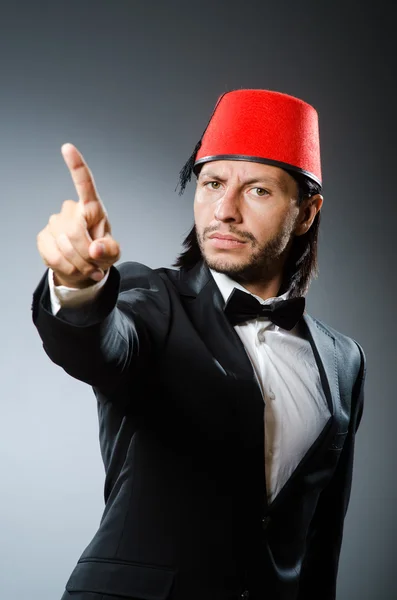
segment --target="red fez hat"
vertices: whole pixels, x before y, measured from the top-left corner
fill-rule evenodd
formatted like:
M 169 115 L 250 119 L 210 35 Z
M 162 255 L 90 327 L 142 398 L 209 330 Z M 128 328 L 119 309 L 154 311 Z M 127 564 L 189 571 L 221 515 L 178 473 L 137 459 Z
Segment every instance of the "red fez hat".
M 181 180 L 184 188 L 192 170 L 196 173 L 199 166 L 206 162 L 218 160 L 245 160 L 269 164 L 304 175 L 321 186 L 322 182 L 319 138 L 318 115 L 313 107 L 300 99 L 280 92 L 257 89 L 240 89 L 227 92 L 219 97 L 207 127 L 193 154 L 181 172 Z

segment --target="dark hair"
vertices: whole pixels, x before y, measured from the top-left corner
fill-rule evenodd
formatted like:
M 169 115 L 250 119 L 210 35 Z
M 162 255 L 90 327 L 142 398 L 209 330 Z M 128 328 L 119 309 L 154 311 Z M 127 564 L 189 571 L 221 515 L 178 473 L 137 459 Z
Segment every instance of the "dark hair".
M 280 295 L 290 290 L 289 297 L 306 296 L 312 278 L 318 278 L 318 238 L 321 215 L 321 209 L 316 215 L 311 226 L 307 232 L 299 236 L 295 236 L 284 268 L 283 280 L 278 294 Z M 192 267 L 203 258 L 200 249 L 197 238 L 195 224 L 187 235 L 183 242 L 184 249 L 179 255 L 172 266 L 188 269 Z M 321 186 L 302 174 L 288 170 L 287 172 L 298 182 L 298 207 L 305 199 L 321 192 Z

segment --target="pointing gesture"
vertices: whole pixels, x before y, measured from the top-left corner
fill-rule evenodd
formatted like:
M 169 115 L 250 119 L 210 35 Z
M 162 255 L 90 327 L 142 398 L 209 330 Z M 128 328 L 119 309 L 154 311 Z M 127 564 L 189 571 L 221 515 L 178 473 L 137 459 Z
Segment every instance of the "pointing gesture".
M 103 278 L 104 272 L 120 258 L 120 249 L 118 243 L 111 237 L 111 229 L 106 210 L 98 194 L 92 174 L 82 155 L 73 144 L 64 144 L 61 149 L 66 164 L 69 169 L 78 197 L 78 202 L 69 199 L 64 202 L 60 213 L 51 216 L 47 225 L 37 236 L 38 250 L 45 264 L 53 269 L 55 276 L 55 283 L 78 288 L 86 287 Z
M 78 151 L 76 147 L 68 143 L 63 145 L 61 149 L 65 162 L 69 169 L 80 201 L 83 205 L 87 204 L 91 201 L 95 202 L 100 201 L 92 174 L 88 166 L 85 162 L 82 156 Z
M 107 213 L 96 189 L 95 183 L 91 172 L 83 157 L 72 144 L 64 144 L 61 149 L 65 162 L 69 169 L 79 200 L 79 209 L 86 220 L 88 228 L 93 235 L 91 239 L 97 239 L 110 232 L 110 225 L 107 219 Z M 95 231 L 91 231 L 93 227 Z

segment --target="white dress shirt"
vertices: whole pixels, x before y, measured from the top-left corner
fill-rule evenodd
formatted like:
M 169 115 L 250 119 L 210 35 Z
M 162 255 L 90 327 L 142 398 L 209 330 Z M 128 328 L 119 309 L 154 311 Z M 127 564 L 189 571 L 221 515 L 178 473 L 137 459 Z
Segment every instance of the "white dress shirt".
M 284 329 L 272 323 L 268 318 L 260 317 L 234 327 L 242 342 L 250 359 L 265 402 L 264 416 L 265 424 L 265 464 L 266 482 L 269 502 L 273 501 L 303 457 L 322 431 L 330 416 L 316 361 L 309 341 L 300 335 L 298 324 L 291 330 Z M 226 302 L 234 288 L 251 293 L 242 286 L 224 274 L 210 270 Z M 276 297 L 264 299 L 252 294 L 262 304 L 272 303 Z M 277 298 L 288 299 L 288 291 Z
M 264 400 L 264 416 L 265 438 L 264 459 L 268 501 L 272 502 L 322 431 L 330 416 L 317 365 L 310 343 L 300 335 L 298 325 L 289 331 L 274 324 L 267 318 L 261 317 L 235 327 L 251 362 Z M 53 314 L 57 313 L 61 306 L 77 306 L 91 300 L 107 281 L 108 272 L 102 281 L 82 290 L 54 285 L 52 272 L 49 268 L 49 287 Z M 224 274 L 210 270 L 213 277 L 226 303 L 234 287 L 250 294 L 245 288 Z M 275 298 L 264 299 L 252 294 L 261 304 L 271 303 Z M 288 292 L 277 298 L 287 299 Z

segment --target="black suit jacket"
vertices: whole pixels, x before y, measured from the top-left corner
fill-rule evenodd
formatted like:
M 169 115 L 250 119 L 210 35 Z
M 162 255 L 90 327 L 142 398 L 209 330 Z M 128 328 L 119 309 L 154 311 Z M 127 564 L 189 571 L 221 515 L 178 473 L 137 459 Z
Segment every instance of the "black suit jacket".
M 303 334 L 311 343 L 332 417 L 273 503 L 267 505 L 264 466 L 263 399 L 249 359 L 239 337 L 223 313 L 223 298 L 208 268 L 200 261 L 192 270 L 154 269 L 131 261 L 111 268 L 109 279 L 95 302 L 84 309 L 63 309 L 54 317 L 50 311 L 47 272 L 33 295 L 33 318 L 48 356 L 72 376 L 91 385 L 96 396 L 100 428 L 100 442 L 105 471 L 105 508 L 98 530 L 82 554 L 67 583 L 63 600 L 115 600 L 136 598 L 144 600 L 238 600 L 334 600 L 343 525 L 351 488 L 354 441 L 363 410 L 363 391 L 366 367 L 364 352 L 358 343 L 305 313 L 299 323 Z

